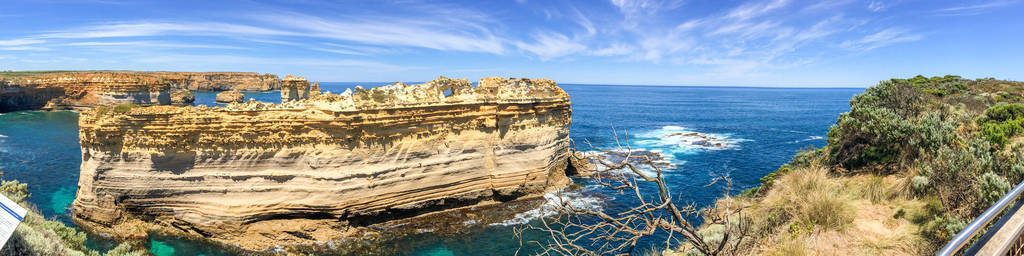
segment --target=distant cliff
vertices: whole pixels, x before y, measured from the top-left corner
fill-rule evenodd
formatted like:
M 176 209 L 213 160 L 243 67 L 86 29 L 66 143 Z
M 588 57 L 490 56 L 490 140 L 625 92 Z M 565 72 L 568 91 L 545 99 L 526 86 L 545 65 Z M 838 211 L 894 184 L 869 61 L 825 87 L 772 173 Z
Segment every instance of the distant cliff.
M 130 104 L 149 105 L 170 104 L 169 83 L 153 76 L 145 75 L 121 73 L 71 73 L 69 74 L 54 74 L 0 79 L 0 112 L 6 112 L 20 110 L 45 109 L 64 109 L 81 108 L 102 105 Z
M 233 90 L 246 91 L 268 91 L 280 89 L 280 81 L 277 75 L 269 74 L 262 74 L 243 72 L 151 72 L 151 74 L 166 80 L 171 84 L 172 88 L 196 91 L 229 91 Z
M 569 181 L 565 174 L 569 145 L 568 133 L 571 116 L 569 96 L 551 80 L 486 78 L 474 88 L 468 80 L 440 79 L 417 85 L 400 84 L 321 95 L 317 87 L 296 78 L 288 86 L 295 89 L 281 95 L 293 98 L 281 104 L 250 102 L 214 108 L 159 106 L 133 109 L 123 112 L 84 111 L 80 119 L 80 135 L 83 157 L 79 187 L 74 205 L 74 218 L 81 227 L 122 238 L 145 236 L 150 230 L 177 233 L 260 251 L 278 245 L 338 240 L 365 226 L 453 208 L 533 196 L 565 186 Z
M 126 71 L 44 71 L 40 72 L 0 72 L 0 112 L 43 109 L 48 110 L 83 108 L 97 106 L 123 104 L 154 105 L 165 105 L 171 102 L 169 92 L 176 90 L 209 91 L 225 91 L 229 90 L 248 91 L 267 91 L 280 89 L 280 81 L 276 75 L 235 72 L 148 72 Z

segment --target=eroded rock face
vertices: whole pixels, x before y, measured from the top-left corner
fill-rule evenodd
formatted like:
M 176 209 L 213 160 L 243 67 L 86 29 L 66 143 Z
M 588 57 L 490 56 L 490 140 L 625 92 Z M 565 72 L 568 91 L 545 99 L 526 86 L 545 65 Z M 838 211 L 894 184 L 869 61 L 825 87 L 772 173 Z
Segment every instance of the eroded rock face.
M 247 91 L 268 91 L 280 89 L 280 82 L 277 76 L 272 74 L 261 74 L 246 72 L 145 72 L 166 80 L 171 84 L 172 88 L 179 89 L 184 89 L 194 91 L 228 91 L 232 90 Z
M 319 84 L 314 82 L 316 93 L 311 93 L 312 89 L 308 80 L 302 77 L 294 77 L 288 74 L 281 82 L 281 94 L 282 102 L 298 100 L 309 99 L 311 94 L 319 95 L 320 91 Z
M 239 103 L 244 101 L 244 96 L 241 92 L 237 91 L 224 91 L 226 92 L 221 92 L 217 94 L 215 100 L 220 103 Z
M 75 109 L 106 105 L 127 104 L 149 105 L 170 104 L 172 100 L 168 90 L 219 91 L 264 91 L 281 89 L 277 75 L 236 72 L 150 72 L 128 71 L 70 71 L 18 77 L 0 77 L 0 113 L 19 110 L 52 110 Z
M 55 74 L 16 78 L 0 78 L 0 112 L 37 109 L 52 110 L 71 109 L 105 105 L 129 104 L 146 105 L 162 105 L 170 104 L 169 83 L 151 76 L 119 73 L 71 73 L 67 74 Z
M 191 91 L 182 89 L 178 89 L 171 92 L 171 103 L 177 105 L 191 105 L 195 100 L 195 96 Z
M 399 83 L 370 90 L 360 88 L 338 95 L 327 93 L 277 104 L 252 101 L 215 108 L 158 106 L 132 109 L 126 113 L 84 112 L 80 118 L 80 135 L 83 157 L 79 187 L 74 205 L 74 218 L 79 225 L 93 231 L 124 238 L 142 236 L 153 230 L 199 237 L 258 251 L 278 245 L 337 240 L 365 226 L 459 207 L 540 195 L 568 184 L 565 172 L 570 146 L 568 136 L 571 114 L 569 96 L 551 80 L 487 78 L 475 88 L 465 79 L 458 80 L 443 78 L 423 84 L 407 86 Z M 453 90 L 446 98 L 444 90 Z

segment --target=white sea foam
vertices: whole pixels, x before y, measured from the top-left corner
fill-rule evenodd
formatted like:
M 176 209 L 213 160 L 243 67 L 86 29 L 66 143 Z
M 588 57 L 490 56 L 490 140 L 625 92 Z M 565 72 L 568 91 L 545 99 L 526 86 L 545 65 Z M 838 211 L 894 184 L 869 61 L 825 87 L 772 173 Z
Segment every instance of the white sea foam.
M 703 150 L 714 150 L 737 149 L 740 143 L 749 140 L 735 138 L 731 138 L 729 134 L 719 134 L 698 132 L 685 127 L 671 125 L 662 127 L 662 128 L 644 133 L 637 134 L 633 142 L 638 145 L 643 147 L 667 150 L 670 154 L 664 154 L 669 155 L 677 153 L 689 154 L 696 153 Z
M 8 136 L 1 134 L 0 133 L 0 138 L 7 138 Z
M 537 219 L 550 216 L 557 214 L 558 208 L 563 205 L 571 206 L 580 209 L 588 209 L 596 211 L 602 211 L 601 205 L 602 199 L 592 196 L 587 196 L 580 192 L 568 192 L 561 190 L 554 192 L 548 193 L 544 195 L 545 202 L 540 207 L 521 213 L 517 214 L 511 219 L 496 223 L 489 224 L 493 226 L 508 226 L 525 224 Z M 589 188 L 583 188 L 584 191 Z
M 645 161 L 650 159 L 652 163 L 660 168 L 664 171 L 686 163 L 686 161 L 676 159 L 674 155 L 670 154 L 664 154 L 662 150 L 657 149 L 631 148 L 629 154 L 629 161 L 642 172 L 646 175 L 651 176 L 656 175 L 656 170 Z M 599 151 L 588 151 L 584 154 L 588 156 L 597 155 L 601 157 L 603 161 L 610 163 L 616 164 L 626 159 L 627 155 L 625 149 L 606 153 Z M 599 164 L 595 164 L 595 168 L 602 171 L 605 167 Z M 631 172 L 631 170 L 626 169 L 618 171 L 627 172 Z
M 799 140 L 793 141 L 793 143 L 799 143 L 809 141 L 818 140 L 822 140 L 825 138 L 821 136 L 811 136 L 807 138 Z

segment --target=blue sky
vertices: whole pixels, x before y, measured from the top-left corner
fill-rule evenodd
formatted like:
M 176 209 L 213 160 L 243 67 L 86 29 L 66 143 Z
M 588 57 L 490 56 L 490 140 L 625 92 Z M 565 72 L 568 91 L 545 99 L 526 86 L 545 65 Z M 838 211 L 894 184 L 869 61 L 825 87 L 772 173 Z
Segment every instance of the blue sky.
M 440 76 L 476 79 L 489 76 L 550 78 L 562 83 L 736 86 L 863 87 L 891 77 L 956 74 L 974 78 L 983 76 L 1024 81 L 1024 0 L 966 1 L 875 1 L 721 0 L 717 1 L 675 0 L 548 1 L 532 0 L 435 2 L 431 1 L 248 1 L 6 0 L 0 9 L 0 70 L 96 69 L 192 71 L 240 71 L 301 75 L 316 81 L 425 81 Z

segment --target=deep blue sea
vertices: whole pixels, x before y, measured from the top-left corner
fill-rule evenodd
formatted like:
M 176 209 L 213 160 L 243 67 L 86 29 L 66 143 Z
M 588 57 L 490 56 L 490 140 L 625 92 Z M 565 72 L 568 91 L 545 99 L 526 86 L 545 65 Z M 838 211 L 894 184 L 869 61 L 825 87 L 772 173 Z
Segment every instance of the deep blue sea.
M 782 88 L 577 85 L 560 85 L 572 96 L 572 114 L 571 136 L 580 150 L 589 150 L 583 141 L 590 141 L 594 146 L 608 148 L 614 146 L 615 130 L 622 143 L 628 139 L 632 148 L 659 152 L 675 166 L 663 170 L 673 194 L 682 194 L 680 200 L 693 203 L 700 207 L 707 206 L 725 192 L 721 185 L 705 187 L 714 177 L 727 173 L 733 180 L 735 193 L 758 184 L 758 179 L 785 163 L 803 147 L 823 147 L 827 131 L 841 113 L 848 111 L 849 100 L 864 89 L 804 89 Z M 55 112 L 23 111 L 0 114 L 0 170 L 5 180 L 18 180 L 29 184 L 30 200 L 45 216 L 71 224 L 69 204 L 74 200 L 81 158 L 78 140 L 77 113 L 67 111 Z M 403 255 L 509 255 L 519 247 L 519 241 L 513 237 L 511 231 L 517 218 L 504 225 L 486 225 L 472 228 L 469 234 L 449 235 L 420 234 L 392 243 Z M 155 238 L 149 242 L 151 250 L 155 255 L 224 255 L 224 251 L 204 245 L 172 238 Z M 592 196 L 580 194 L 579 201 L 598 206 L 607 211 L 619 211 L 636 200 L 621 196 Z M 721 142 L 725 147 L 712 149 L 696 146 L 691 141 L 672 135 L 694 133 L 715 138 L 712 142 Z M 322 89 L 338 93 L 359 84 L 369 88 L 385 83 L 339 83 L 321 82 Z M 279 92 L 245 93 L 246 97 L 268 102 L 280 102 Z M 215 92 L 196 92 L 197 104 L 214 105 Z M 663 239 L 653 238 L 639 248 L 663 248 Z M 90 246 L 101 249 L 107 245 L 102 240 L 92 238 Z M 591 185 L 585 188 L 592 194 L 603 191 Z M 589 181 L 577 179 L 580 184 L 588 185 Z

